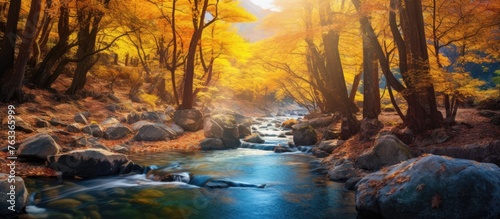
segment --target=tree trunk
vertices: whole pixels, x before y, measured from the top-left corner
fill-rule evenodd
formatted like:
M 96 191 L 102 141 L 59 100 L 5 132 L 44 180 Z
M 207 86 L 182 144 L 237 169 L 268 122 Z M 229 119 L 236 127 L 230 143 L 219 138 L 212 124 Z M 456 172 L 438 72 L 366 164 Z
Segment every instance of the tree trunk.
M 10 2 L 5 31 L 2 42 L 0 50 L 0 79 L 5 77 L 7 71 L 12 70 L 14 63 L 15 55 L 15 51 L 17 32 L 17 27 L 21 5 L 21 0 L 12 0 Z
M 363 78 L 364 93 L 363 106 L 363 118 L 378 119 L 378 116 L 381 112 L 379 84 L 378 71 L 378 64 L 376 55 L 372 49 L 370 41 L 368 37 L 364 36 L 363 39 L 363 67 L 364 71 Z
M 21 35 L 22 41 L 19 50 L 19 54 L 15 62 L 13 70 L 8 72 L 5 76 L 3 82 L 1 85 L 0 95 L 1 93 L 0 102 L 6 102 L 11 101 L 12 97 L 16 97 L 18 101 L 23 102 L 22 81 L 23 83 L 26 68 L 30 55 L 30 49 L 35 37 L 36 33 L 36 26 L 38 22 L 40 7 L 41 9 L 41 0 L 32 0 L 24 31 L 22 37 Z

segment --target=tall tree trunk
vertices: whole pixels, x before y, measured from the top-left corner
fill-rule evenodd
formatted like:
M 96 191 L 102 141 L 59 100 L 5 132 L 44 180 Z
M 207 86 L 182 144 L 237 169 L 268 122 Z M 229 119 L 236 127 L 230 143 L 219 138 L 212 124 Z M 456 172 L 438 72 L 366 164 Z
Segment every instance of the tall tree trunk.
M 100 22 L 105 13 L 101 11 L 97 11 L 87 8 L 85 6 L 77 11 L 77 16 L 80 29 L 79 29 L 77 37 L 78 37 L 78 49 L 76 53 L 77 59 L 83 59 L 78 62 L 72 82 L 66 93 L 70 95 L 75 94 L 78 90 L 82 90 L 86 83 L 86 77 L 88 72 L 98 60 L 92 55 L 88 56 L 88 54 L 91 54 L 95 52 L 96 40 Z M 106 6 L 109 0 L 105 0 L 103 4 Z
M 5 77 L 7 71 L 13 70 L 15 55 L 15 51 L 17 32 L 17 27 L 21 5 L 21 0 L 13 1 L 10 1 L 5 32 L 1 45 L 0 52 L 0 79 Z
M 364 35 L 363 38 L 363 72 L 364 70 L 363 79 L 364 92 L 363 107 L 363 118 L 377 119 L 381 111 L 380 98 L 379 84 L 378 71 L 378 64 L 376 54 L 373 50 L 370 41 L 368 37 Z
M 22 36 L 21 35 L 22 41 L 19 50 L 19 54 L 15 62 L 13 70 L 8 72 L 5 76 L 0 90 L 0 102 L 6 102 L 11 101 L 15 96 L 18 101 L 23 101 L 22 82 L 23 82 L 26 68 L 30 55 L 30 49 L 35 37 L 36 33 L 36 27 L 38 22 L 39 14 L 41 6 L 41 0 L 32 0 L 27 20 Z

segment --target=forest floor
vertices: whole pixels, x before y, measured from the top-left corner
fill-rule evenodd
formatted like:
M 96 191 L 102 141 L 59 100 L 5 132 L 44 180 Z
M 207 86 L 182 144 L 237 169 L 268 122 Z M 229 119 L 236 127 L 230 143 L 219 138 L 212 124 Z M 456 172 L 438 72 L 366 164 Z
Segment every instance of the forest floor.
M 29 124 L 33 125 L 38 117 L 48 121 L 54 118 L 66 124 L 72 124 L 74 115 L 83 112 L 92 112 L 89 121 L 99 123 L 110 117 L 123 118 L 129 113 L 133 111 L 159 110 L 164 111 L 167 105 L 155 106 L 145 103 L 137 103 L 130 101 L 128 94 L 130 87 L 117 81 L 113 93 L 103 81 L 90 77 L 85 90 L 94 91 L 101 94 L 108 94 L 112 93 L 121 101 L 111 100 L 105 96 L 98 98 L 92 96 L 75 100 L 63 94 L 71 79 L 67 77 L 61 77 L 53 86 L 55 92 L 45 90 L 24 88 L 26 92 L 32 96 L 33 100 L 16 106 L 16 114 Z M 457 124 L 469 124 L 456 126 L 455 134 L 446 142 L 432 146 L 450 147 L 476 143 L 488 142 L 500 138 L 500 128 L 489 123 L 489 119 L 479 115 L 479 110 L 472 108 L 467 109 L 459 109 L 457 117 Z M 164 151 L 187 151 L 200 150 L 199 143 L 204 137 L 203 131 L 188 132 L 176 139 L 160 142 L 131 142 L 134 146 L 130 149 L 130 153 L 146 153 Z M 215 104 L 215 108 L 229 109 L 249 117 L 263 116 L 269 113 L 296 109 L 297 105 L 276 105 L 250 102 L 246 101 L 227 101 Z M 35 133 L 16 132 L 16 139 L 18 144 L 28 137 L 41 132 L 49 133 L 62 148 L 63 152 L 78 149 L 84 149 L 89 147 L 73 147 L 76 138 L 86 135 L 82 133 L 68 133 L 65 126 L 50 126 L 46 128 L 35 128 Z M 352 138 L 337 152 L 347 157 L 353 157 L 362 153 L 373 145 L 373 141 L 359 141 L 359 135 Z M 54 172 L 41 163 L 35 165 L 17 162 L 16 169 L 20 176 L 53 176 Z M 401 123 L 401 119 L 393 112 L 383 112 L 379 118 L 384 125 L 384 129 L 389 130 Z M 0 120 L 2 125 L 0 129 L 0 140 L 6 143 L 7 137 L 7 104 L 0 104 Z M 129 142 L 134 135 L 130 135 L 126 138 L 121 140 L 110 140 L 100 139 L 99 142 L 111 149 L 115 146 Z M 113 112 L 106 109 L 109 104 L 119 105 L 120 109 Z M 7 163 L 5 151 L 0 151 L 0 163 Z M 0 172 L 8 172 L 8 165 L 1 165 Z M 422 147 L 416 143 L 411 143 L 409 147 Z M 415 138 L 425 138 L 425 134 Z

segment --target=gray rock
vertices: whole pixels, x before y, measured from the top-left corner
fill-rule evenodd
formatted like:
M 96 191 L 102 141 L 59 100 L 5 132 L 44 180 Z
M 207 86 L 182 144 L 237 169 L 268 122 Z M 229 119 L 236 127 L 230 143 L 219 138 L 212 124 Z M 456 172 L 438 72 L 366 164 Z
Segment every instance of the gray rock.
M 204 120 L 204 126 L 203 128 L 205 137 L 208 138 L 222 138 L 223 136 L 223 129 L 214 119 L 208 118 Z
M 383 218 L 498 218 L 500 214 L 500 168 L 494 164 L 480 163 L 469 160 L 456 159 L 432 155 L 428 155 L 407 161 L 368 175 L 361 180 L 356 186 L 356 208 L 361 214 L 375 214 Z
M 224 150 L 228 148 L 225 148 L 223 143 L 221 139 L 217 138 L 206 138 L 200 142 L 200 147 L 204 150 Z
M 52 119 L 48 122 L 53 126 L 66 126 L 68 125 L 55 118 L 50 118 Z
M 136 122 L 132 124 L 132 128 L 134 131 L 138 131 L 141 127 L 145 125 L 149 125 L 154 124 L 154 123 L 147 121 L 140 121 Z
M 191 174 L 187 172 L 170 172 L 173 170 L 168 170 L 161 169 L 157 170 L 152 170 L 148 172 L 146 177 L 154 181 L 169 182 L 180 182 L 189 183 L 191 179 Z
M 119 145 L 118 145 L 114 147 L 113 146 L 113 151 L 117 153 L 125 154 L 129 154 L 130 153 L 129 149 L 123 146 Z
M 243 124 L 239 124 L 238 126 L 239 136 L 240 138 L 244 138 L 252 134 L 251 131 L 248 126 Z
M 28 133 L 33 133 L 35 131 L 31 125 L 27 123 L 20 117 L 16 116 L 15 119 L 15 130 L 18 131 L 24 132 L 30 134 Z
M 203 124 L 203 116 L 201 112 L 199 110 L 195 109 L 187 109 L 183 110 L 178 110 L 174 112 L 174 119 L 175 123 L 182 127 L 185 131 L 197 131 L 201 129 Z
M 78 123 L 74 123 L 69 125 L 66 127 L 66 129 L 68 132 L 79 133 L 81 130 L 81 128 L 79 124 Z
M 62 175 L 71 177 L 76 176 L 87 178 L 112 175 L 118 174 L 122 165 L 127 164 L 129 160 L 126 155 L 111 152 L 100 149 L 86 149 L 84 150 L 77 150 L 62 154 L 51 156 L 48 159 L 49 163 L 48 164 L 53 170 L 62 172 Z
M 162 123 L 166 122 L 171 119 L 168 116 L 161 112 L 147 111 L 148 112 L 143 112 L 141 118 L 142 116 L 142 119 L 148 120 L 152 121 L 156 123 Z
M 334 116 L 324 116 L 326 117 L 321 117 L 312 119 L 308 121 L 310 126 L 312 126 L 314 128 L 328 127 L 334 120 Z
M 104 120 L 101 124 L 104 126 L 110 126 L 115 125 L 120 123 L 121 122 L 117 119 L 113 117 L 109 118 L 108 118 Z
M 222 138 L 221 139 L 224 144 L 224 145 L 226 148 L 235 149 L 240 147 L 241 143 L 239 136 L 238 127 L 224 127 L 223 134 Z
M 356 162 L 360 168 L 370 170 L 375 170 L 380 168 L 384 166 L 391 165 L 410 159 L 412 156 L 407 145 L 400 141 L 396 136 L 392 135 L 382 135 L 375 140 L 374 147 L 368 151 L 358 157 Z
M 166 129 L 166 126 L 162 126 L 158 124 L 146 124 L 141 126 L 138 130 L 137 134 L 134 136 L 134 140 L 139 141 L 163 141 L 168 140 L 174 137 L 174 132 L 170 130 L 170 131 Z
M 310 126 L 306 126 L 298 129 L 294 132 L 293 139 L 296 146 L 306 146 L 315 145 L 317 142 L 317 136 L 315 130 Z
M 328 152 L 318 149 L 320 148 L 314 147 L 313 147 L 311 151 L 313 154 L 315 156 L 319 158 L 323 158 L 328 156 L 329 154 Z
M 91 143 L 92 148 L 105 150 L 107 151 L 111 151 L 108 147 L 104 145 L 99 142 L 96 143 L 92 144 Z
M 327 140 L 325 141 L 321 141 L 318 146 L 319 149 L 324 151 L 330 154 L 336 149 L 341 146 L 344 142 L 343 140 Z
M 131 113 L 127 115 L 126 119 L 128 124 L 132 124 L 137 122 L 141 120 L 141 115 L 136 113 L 137 112 L 131 112 Z
M 85 124 L 85 125 L 88 124 L 87 118 L 88 119 L 83 113 L 79 113 L 74 116 L 74 121 L 78 123 Z
M 444 128 L 442 128 L 438 129 L 432 130 L 431 134 L 431 138 L 432 138 L 434 142 L 438 144 L 446 142 L 449 138 L 450 140 L 450 136 L 449 136 Z
M 42 133 L 27 138 L 22 142 L 17 151 L 17 155 L 24 157 L 34 158 L 42 160 L 46 160 L 47 156 L 54 155 L 60 152 L 61 148 L 54 140 L 49 134 Z
M 91 135 L 95 137 L 103 137 L 104 135 L 104 133 L 101 127 L 97 124 L 91 124 L 82 128 L 82 132 L 86 133 L 87 134 Z
M 250 135 L 245 138 L 244 137 L 244 141 L 252 143 L 258 143 L 260 144 L 265 143 L 265 140 L 263 139 L 262 138 L 259 134 L 253 134 L 251 135 Z
M 351 178 L 356 176 L 356 170 L 352 161 L 348 160 L 343 160 L 343 161 L 339 163 L 339 164 L 332 167 L 328 172 L 328 176 L 330 180 L 344 182 Z
M 16 214 L 17 215 L 24 213 L 25 208 L 29 201 L 28 191 L 25 186 L 24 180 L 18 176 L 10 179 L 9 174 L 0 173 L 0 200 L 2 200 L 0 203 L 0 217 L 5 218 L 17 218 Z
M 81 137 L 74 137 L 75 140 L 74 145 L 77 147 L 81 147 L 94 146 L 98 144 L 102 144 L 98 141 L 100 140 L 96 137 L 83 136 Z
M 133 132 L 127 127 L 121 124 L 117 124 L 106 128 L 106 129 L 104 133 L 104 138 L 110 140 L 116 140 L 124 138 L 129 134 Z
M 105 109 L 109 110 L 111 112 L 116 112 L 117 108 L 115 104 L 113 104 L 105 106 Z
M 47 121 L 41 118 L 36 118 L 35 121 L 35 126 L 39 128 L 49 127 L 50 123 Z
M 182 127 L 174 123 L 172 123 L 170 127 L 171 127 L 174 132 L 175 132 L 177 136 L 181 136 L 180 135 L 184 134 L 184 129 L 182 129 Z

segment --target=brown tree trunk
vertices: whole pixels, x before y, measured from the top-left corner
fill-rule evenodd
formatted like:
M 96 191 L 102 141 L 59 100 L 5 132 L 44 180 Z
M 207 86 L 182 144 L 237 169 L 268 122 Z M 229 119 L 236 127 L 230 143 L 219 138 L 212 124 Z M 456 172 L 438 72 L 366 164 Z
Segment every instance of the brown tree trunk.
M 15 55 L 15 51 L 17 32 L 17 27 L 21 5 L 21 0 L 16 1 L 10 1 L 5 32 L 1 45 L 0 52 L 0 79 L 6 76 L 6 72 L 12 70 L 14 63 Z
M 5 76 L 0 88 L 0 102 L 6 102 L 10 101 L 15 97 L 20 102 L 24 100 L 22 89 L 22 81 L 23 83 L 26 68 L 30 55 L 30 49 L 35 37 L 36 33 L 36 26 L 38 22 L 40 7 L 41 9 L 41 0 L 32 0 L 24 31 L 21 37 L 22 41 L 19 50 L 19 54 L 15 62 L 13 70 L 8 72 Z
M 378 73 L 378 64 L 376 55 L 372 48 L 371 43 L 368 37 L 364 36 L 363 39 L 363 67 L 364 71 L 363 78 L 364 93 L 363 106 L 363 118 L 377 119 L 381 111 L 380 98 L 379 82 Z

